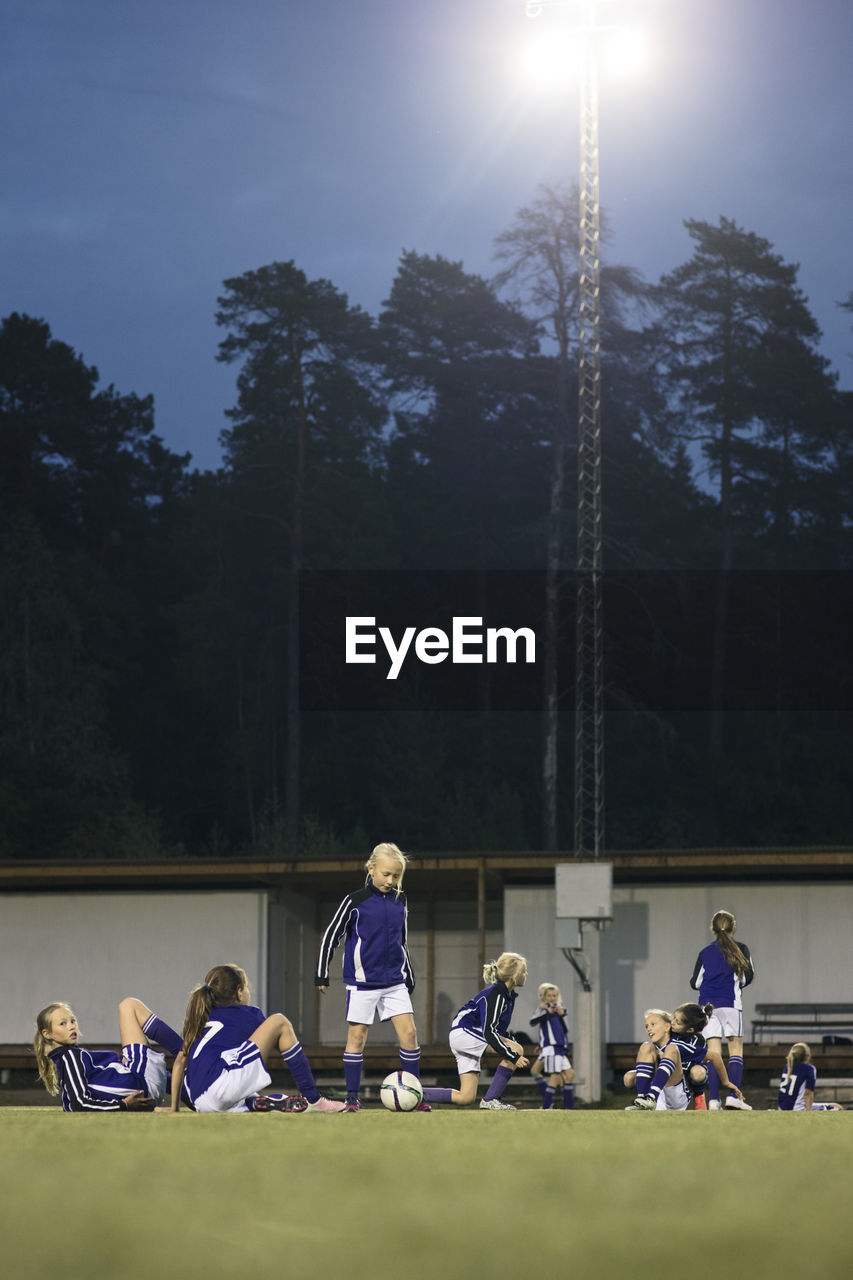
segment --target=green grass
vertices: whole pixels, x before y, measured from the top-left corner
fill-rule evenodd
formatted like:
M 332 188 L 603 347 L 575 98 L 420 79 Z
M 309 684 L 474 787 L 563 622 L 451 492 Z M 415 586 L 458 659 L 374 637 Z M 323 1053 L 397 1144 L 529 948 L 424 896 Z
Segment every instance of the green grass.
M 724 1113 L 632 1114 L 599 1111 L 490 1113 L 446 1110 L 400 1116 L 371 1108 L 356 1116 L 65 1115 L 52 1108 L 0 1108 L 0 1207 L 5 1275 L 33 1280 L 50 1275 L 84 1276 L 86 1280 L 209 1280 L 222 1276 L 424 1280 L 584 1277 L 633 1279 L 666 1271 L 697 1277 L 848 1277 L 853 1269 L 853 1114 Z

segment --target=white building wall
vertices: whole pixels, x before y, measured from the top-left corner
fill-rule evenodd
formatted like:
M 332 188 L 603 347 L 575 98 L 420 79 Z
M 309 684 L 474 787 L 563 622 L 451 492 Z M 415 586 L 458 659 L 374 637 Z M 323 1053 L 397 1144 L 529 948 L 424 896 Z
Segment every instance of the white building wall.
M 853 884 L 758 884 L 722 883 L 711 886 L 648 886 L 613 889 L 614 919 L 601 936 L 602 993 L 604 1032 L 607 1042 L 624 1042 L 642 1038 L 642 1013 L 649 1006 L 671 1007 L 695 997 L 688 984 L 699 951 L 711 940 L 709 922 L 716 909 L 731 910 L 738 919 L 738 935 L 747 943 L 755 961 L 756 979 L 743 995 L 746 1037 L 750 1038 L 750 1020 L 756 1002 L 849 1001 L 853 998 Z M 520 1030 L 536 1006 L 535 988 L 543 980 L 553 980 L 560 986 L 572 1020 L 578 979 L 554 943 L 555 893 L 553 888 L 508 888 L 505 893 L 505 948 L 526 954 L 530 963 L 530 983 L 519 998 L 517 1025 Z
M 37 1011 L 58 999 L 72 1004 L 88 1043 L 118 1043 L 117 1006 L 123 996 L 136 995 L 180 1032 L 189 993 L 215 963 L 235 962 L 247 970 L 256 1003 L 265 1008 L 267 997 L 267 892 L 153 892 L 9 894 L 0 895 L 0 1043 L 12 1044 L 32 1041 Z

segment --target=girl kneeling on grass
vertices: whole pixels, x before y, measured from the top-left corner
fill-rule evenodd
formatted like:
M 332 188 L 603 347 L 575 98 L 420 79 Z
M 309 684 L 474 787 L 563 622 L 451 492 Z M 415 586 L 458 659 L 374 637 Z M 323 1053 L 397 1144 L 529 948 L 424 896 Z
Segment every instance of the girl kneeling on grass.
M 70 1006 L 62 1001 L 49 1004 L 37 1014 L 37 1028 L 33 1043 L 40 1078 L 51 1095 L 61 1095 L 63 1111 L 108 1112 L 149 1109 L 164 1099 L 167 1085 L 167 1070 L 163 1053 L 150 1047 L 150 1041 L 158 1044 L 174 1055 L 180 1052 L 181 1040 L 179 1034 L 160 1019 L 140 1000 L 129 996 L 119 1004 L 119 1039 L 122 1046 L 121 1056 L 111 1050 L 89 1050 L 80 1046 L 78 1021 Z
M 216 965 L 190 996 L 183 1031 L 183 1045 L 173 1068 L 171 1106 L 160 1110 L 178 1112 L 181 1095 L 199 1112 L 244 1112 L 256 1110 L 340 1112 L 344 1105 L 320 1096 L 306 1055 L 288 1019 L 279 1012 L 266 1017 L 260 1009 L 250 1004 L 251 994 L 246 972 L 235 964 Z M 263 1058 L 279 1051 L 300 1090 L 300 1097 L 257 1097 L 258 1091 L 272 1083 Z
M 778 1110 L 787 1111 L 797 1110 L 814 1111 L 839 1111 L 844 1109 L 837 1103 L 816 1103 L 814 1099 L 816 1083 L 816 1069 L 811 1063 L 811 1051 L 809 1045 L 798 1041 L 790 1049 L 786 1058 L 786 1066 L 782 1076 L 778 1099 Z
M 501 1096 L 514 1071 L 528 1063 L 521 1045 L 507 1036 L 518 988 L 524 985 L 527 977 L 527 961 L 517 953 L 504 953 L 495 961 L 488 961 L 483 970 L 483 979 L 488 985 L 462 1007 L 453 1021 L 448 1042 L 457 1062 L 460 1080 L 459 1089 L 437 1088 L 424 1088 L 424 1100 L 430 1103 L 449 1103 L 467 1105 L 475 1101 L 481 1060 L 487 1046 L 495 1050 L 501 1059 L 480 1108 L 490 1110 L 514 1110 L 515 1106 L 501 1101 Z
M 720 1082 L 742 1101 L 743 1096 L 739 1088 L 730 1082 L 719 1052 L 708 1047 L 701 1032 L 713 1007 L 687 1003 L 677 1008 L 674 1015 L 662 1009 L 648 1009 L 644 1015 L 648 1040 L 638 1047 L 636 1068 L 624 1074 L 624 1083 L 637 1089 L 637 1099 L 625 1110 L 687 1110 L 691 1088 L 704 1101 L 704 1086 L 708 1063 L 712 1063 L 718 1072 Z

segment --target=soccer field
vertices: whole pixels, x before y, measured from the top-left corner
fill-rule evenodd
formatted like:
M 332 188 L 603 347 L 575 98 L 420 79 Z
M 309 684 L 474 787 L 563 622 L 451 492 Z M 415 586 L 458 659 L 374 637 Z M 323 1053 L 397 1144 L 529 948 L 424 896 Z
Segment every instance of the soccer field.
M 54 1108 L 0 1108 L 4 1274 L 31 1280 L 53 1274 L 126 1280 L 301 1275 L 360 1280 L 389 1274 L 408 1280 L 529 1274 L 539 1280 L 562 1275 L 634 1278 L 676 1268 L 690 1277 L 850 1276 L 853 1265 L 853 1112 L 833 1114 L 728 1113 L 632 1114 L 605 1111 L 486 1113 L 476 1110 L 397 1115 L 377 1109 L 346 1115 L 66 1115 Z

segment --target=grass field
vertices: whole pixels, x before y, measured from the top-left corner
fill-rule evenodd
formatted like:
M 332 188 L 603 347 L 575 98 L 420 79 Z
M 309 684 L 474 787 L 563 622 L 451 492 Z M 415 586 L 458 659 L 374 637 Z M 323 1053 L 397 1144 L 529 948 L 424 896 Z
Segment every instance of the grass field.
M 493 1277 L 644 1277 L 676 1269 L 687 1277 L 850 1277 L 853 1267 L 853 1114 L 726 1113 L 636 1114 L 597 1111 L 492 1113 L 446 1110 L 399 1116 L 373 1108 L 358 1115 L 66 1115 L 54 1108 L 0 1108 L 0 1182 L 4 1275 L 32 1280 L 58 1273 L 86 1280 L 290 1276 L 351 1280 L 392 1276 L 405 1280 Z

